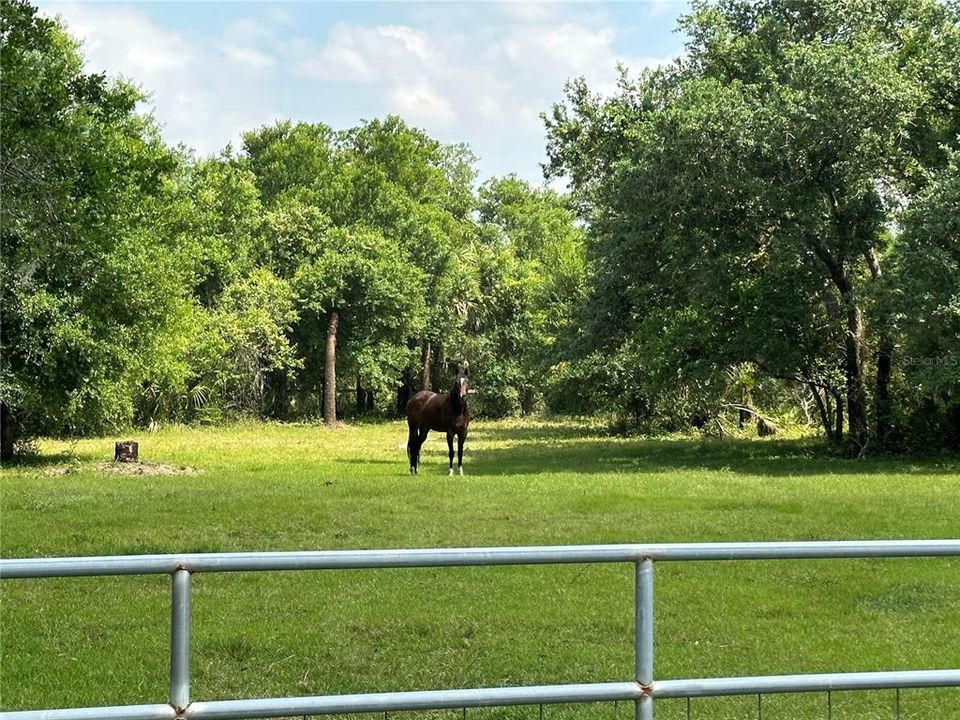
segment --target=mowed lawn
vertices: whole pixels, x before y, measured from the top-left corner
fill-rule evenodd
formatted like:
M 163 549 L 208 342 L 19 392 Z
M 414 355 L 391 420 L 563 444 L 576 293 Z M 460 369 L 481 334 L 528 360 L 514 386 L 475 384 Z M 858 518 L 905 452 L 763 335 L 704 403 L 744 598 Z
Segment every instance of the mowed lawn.
M 115 475 L 93 465 L 112 458 L 113 438 L 42 443 L 40 460 L 1 471 L 0 540 L 4 557 L 227 551 L 701 541 L 937 538 L 960 537 L 960 463 L 955 459 L 824 459 L 811 441 L 719 441 L 622 439 L 570 423 L 476 421 L 467 444 L 466 477 L 448 477 L 443 437 L 428 440 L 418 477 L 406 472 L 405 425 L 396 423 L 325 428 L 305 425 L 257 425 L 135 433 L 144 461 L 196 468 L 196 475 Z M 633 569 L 629 565 L 563 566 L 200 574 L 193 578 L 192 697 L 198 700 L 480 686 L 628 680 L 633 672 Z M 675 677 L 960 667 L 960 562 L 954 558 L 820 561 L 661 563 L 656 566 L 656 676 Z M 2 710 L 164 702 L 168 691 L 169 576 L 1 581 Z M 960 718 L 960 689 L 902 691 L 901 718 Z M 834 693 L 832 718 L 895 718 L 894 692 Z M 827 718 L 825 695 L 764 697 L 762 718 Z M 694 700 L 692 718 L 755 718 L 757 698 Z M 632 707 L 608 705 L 544 708 L 544 717 L 631 718 Z M 539 718 L 539 708 L 469 710 L 469 718 Z M 660 701 L 657 719 L 685 718 L 684 701 Z M 431 717 L 458 718 L 460 713 L 426 713 Z

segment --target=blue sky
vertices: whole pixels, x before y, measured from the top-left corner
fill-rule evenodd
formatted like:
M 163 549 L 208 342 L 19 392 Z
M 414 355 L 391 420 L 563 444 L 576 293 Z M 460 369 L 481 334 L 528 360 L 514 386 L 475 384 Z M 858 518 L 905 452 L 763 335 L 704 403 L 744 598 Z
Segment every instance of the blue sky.
M 236 146 L 243 131 L 283 118 L 325 123 L 339 129 L 394 112 L 444 142 L 466 142 L 477 156 L 481 179 L 513 172 L 537 184 L 542 181 L 539 165 L 544 159 L 544 129 L 538 115 L 562 98 L 564 81 L 582 75 L 598 91 L 611 91 L 618 61 L 635 70 L 671 60 L 681 52 L 683 39 L 675 30 L 677 17 L 687 9 L 687 3 L 652 0 L 647 2 L 581 3 L 302 2 L 286 3 L 244 2 L 41 2 L 43 13 L 61 16 L 70 31 L 83 41 L 88 69 L 128 77 L 152 94 L 149 103 L 169 143 L 183 143 L 201 154 L 216 152 L 231 141 Z

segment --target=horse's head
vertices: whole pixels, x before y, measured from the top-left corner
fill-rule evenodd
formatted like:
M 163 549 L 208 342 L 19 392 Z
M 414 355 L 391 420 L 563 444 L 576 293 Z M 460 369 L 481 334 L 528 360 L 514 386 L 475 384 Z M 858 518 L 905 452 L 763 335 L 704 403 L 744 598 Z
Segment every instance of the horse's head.
M 469 364 L 465 362 L 463 367 L 459 373 L 455 376 L 451 389 L 451 396 L 455 396 L 464 401 L 469 393 Z

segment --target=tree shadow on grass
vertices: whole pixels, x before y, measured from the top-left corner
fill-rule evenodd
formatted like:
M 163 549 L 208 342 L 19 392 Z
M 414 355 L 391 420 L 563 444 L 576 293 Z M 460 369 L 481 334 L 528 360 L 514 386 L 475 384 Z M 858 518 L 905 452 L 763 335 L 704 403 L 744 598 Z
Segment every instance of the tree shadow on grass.
M 887 479 L 912 475 L 954 475 L 960 484 L 960 456 L 902 457 L 883 456 L 856 460 L 831 455 L 831 449 L 817 438 L 752 440 L 746 439 L 647 438 L 626 438 L 608 434 L 602 429 L 545 423 L 517 427 L 490 425 L 472 430 L 465 449 L 465 468 L 468 476 L 487 477 L 549 473 L 613 474 L 621 473 L 656 474 L 702 470 L 772 477 L 820 475 L 873 475 Z M 429 439 L 423 450 L 422 471 L 431 472 L 434 467 L 446 473 L 448 452 L 442 435 Z M 407 459 L 403 449 L 398 448 L 396 458 L 340 457 L 334 462 L 349 465 L 395 466 L 405 474 Z
M 0 470 L 20 470 L 43 469 L 51 466 L 77 464 L 79 465 L 80 459 L 75 455 L 68 452 L 59 452 L 55 454 L 31 453 L 15 456 L 13 460 L 0 462 Z
M 618 438 L 615 434 L 603 427 L 576 423 L 571 421 L 565 422 L 556 422 L 546 421 L 542 423 L 535 423 L 527 422 L 522 425 L 490 425 L 480 420 L 473 423 L 469 429 L 469 437 L 475 440 L 488 440 L 495 441 L 508 440 L 512 441 L 527 440 L 545 440 Z
M 556 433 L 553 427 L 490 428 L 476 434 L 485 441 L 506 443 L 505 447 L 482 447 L 471 451 L 471 470 L 474 475 L 508 475 L 552 472 L 593 473 L 663 473 L 698 470 L 733 472 L 737 474 L 782 477 L 813 475 L 875 475 L 889 478 L 910 475 L 955 475 L 960 482 L 960 458 L 956 455 L 925 457 L 878 457 L 855 460 L 836 457 L 819 441 L 808 439 L 758 440 L 727 439 L 723 440 L 620 438 L 589 431 Z

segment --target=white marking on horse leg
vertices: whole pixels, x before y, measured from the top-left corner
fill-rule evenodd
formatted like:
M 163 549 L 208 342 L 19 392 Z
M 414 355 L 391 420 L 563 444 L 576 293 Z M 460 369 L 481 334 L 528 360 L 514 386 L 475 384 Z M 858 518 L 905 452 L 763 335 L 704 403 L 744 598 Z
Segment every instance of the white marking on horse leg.
M 454 471 L 452 467 L 449 470 L 449 476 L 453 476 L 454 475 Z
M 459 475 L 462 476 L 463 476 L 464 472 L 463 471 L 463 467 L 461 466 L 459 466 Z M 452 474 L 452 471 L 451 472 Z

